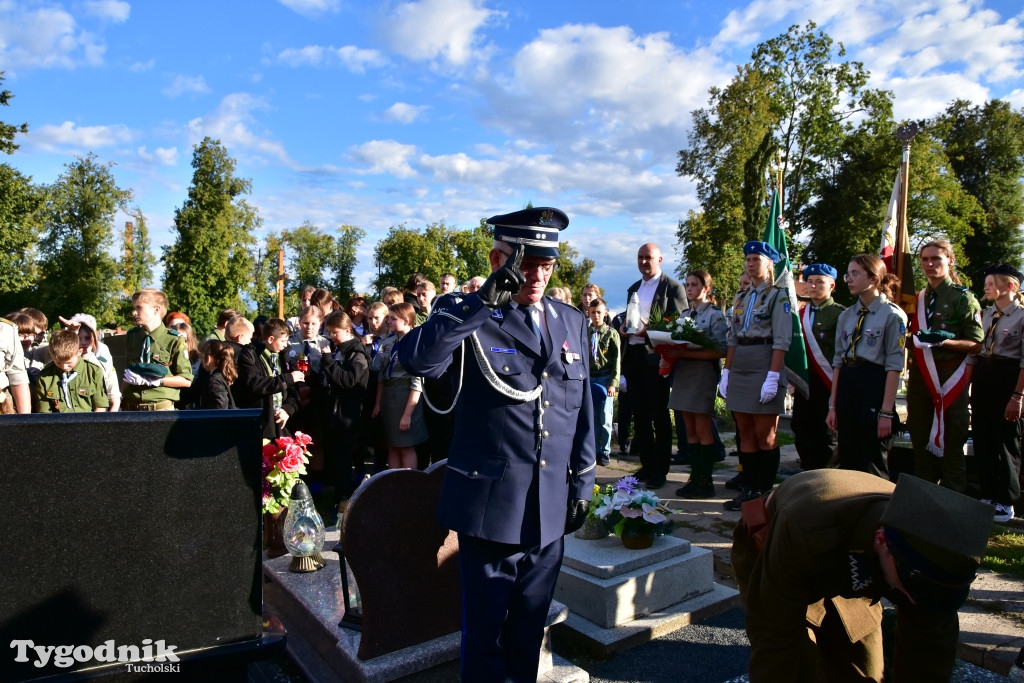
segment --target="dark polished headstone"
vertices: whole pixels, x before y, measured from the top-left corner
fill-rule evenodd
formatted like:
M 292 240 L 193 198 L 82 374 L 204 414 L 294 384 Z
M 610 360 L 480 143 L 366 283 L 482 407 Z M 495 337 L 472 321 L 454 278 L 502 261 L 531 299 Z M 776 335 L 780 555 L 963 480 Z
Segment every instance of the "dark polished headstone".
M 458 542 L 456 534 L 436 523 L 435 513 L 446 462 L 441 460 L 424 472 L 416 470 L 392 470 L 376 475 L 363 484 L 349 502 L 341 527 L 341 544 L 347 561 L 357 582 L 362 602 L 362 631 L 358 655 L 360 659 L 366 660 L 458 631 L 461 627 L 461 593 L 458 564 Z
M 0 680 L 17 680 L 93 667 L 97 662 L 77 663 L 66 669 L 15 662 L 11 641 L 30 639 L 37 645 L 87 645 L 94 648 L 111 639 L 118 645 L 143 645 L 144 638 L 176 646 L 178 654 L 261 638 L 261 447 L 259 410 L 6 416 L 0 420 L 0 474 L 3 478 L 3 520 L 0 524 L 0 543 L 5 559 L 0 584 Z

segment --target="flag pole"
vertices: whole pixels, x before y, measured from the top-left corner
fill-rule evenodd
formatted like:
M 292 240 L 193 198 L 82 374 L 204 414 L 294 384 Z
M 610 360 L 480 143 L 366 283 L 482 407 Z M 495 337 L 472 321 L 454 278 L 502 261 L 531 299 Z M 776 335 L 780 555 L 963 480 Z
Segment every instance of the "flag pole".
M 902 288 L 904 276 L 904 255 L 899 253 L 901 246 L 910 241 L 905 239 L 908 235 L 907 218 L 907 210 L 909 191 L 909 163 L 911 142 L 918 132 L 918 127 L 916 123 L 912 122 L 897 129 L 897 138 L 902 144 L 902 156 L 900 170 L 900 183 L 899 204 L 893 259 L 894 273 L 897 279 L 896 288 L 896 303 L 902 302 L 903 293 Z

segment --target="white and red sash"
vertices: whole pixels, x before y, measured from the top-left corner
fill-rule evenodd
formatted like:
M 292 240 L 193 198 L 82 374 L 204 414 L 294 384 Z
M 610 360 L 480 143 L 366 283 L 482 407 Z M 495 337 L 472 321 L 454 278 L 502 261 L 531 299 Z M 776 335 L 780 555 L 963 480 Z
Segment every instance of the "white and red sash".
M 946 410 L 961 394 L 970 383 L 966 372 L 967 363 L 965 358 L 947 380 L 940 385 L 931 347 L 920 348 L 916 342 L 916 336 L 914 340 L 913 349 L 915 361 L 929 393 L 934 407 L 933 421 L 926 449 L 937 457 L 943 457 L 944 453 L 945 423 L 944 419 Z M 917 311 L 911 319 L 911 334 L 915 334 L 920 330 L 928 330 L 925 290 L 921 290 L 917 296 Z
M 810 314 L 811 305 L 807 304 L 801 312 L 801 323 L 803 328 L 805 345 L 806 346 L 809 365 L 830 391 L 832 384 L 832 368 L 830 360 L 825 358 L 811 327 Z

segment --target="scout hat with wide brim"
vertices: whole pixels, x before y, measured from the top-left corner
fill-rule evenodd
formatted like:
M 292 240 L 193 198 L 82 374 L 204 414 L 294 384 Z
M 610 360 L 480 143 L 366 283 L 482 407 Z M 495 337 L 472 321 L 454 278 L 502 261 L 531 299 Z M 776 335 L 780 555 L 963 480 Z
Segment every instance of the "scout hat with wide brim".
M 502 241 L 514 246 L 522 243 L 526 255 L 547 259 L 559 257 L 558 243 L 559 239 L 559 232 L 568 226 L 569 220 L 565 213 L 557 209 L 548 207 L 526 209 L 502 215 L 493 216 L 485 221 L 494 228 L 494 239 Z
M 905 588 L 918 606 L 941 611 L 955 610 L 964 604 L 987 546 L 993 518 L 992 507 L 964 495 L 902 473 L 881 520 L 887 543 L 895 558 L 897 570 Z

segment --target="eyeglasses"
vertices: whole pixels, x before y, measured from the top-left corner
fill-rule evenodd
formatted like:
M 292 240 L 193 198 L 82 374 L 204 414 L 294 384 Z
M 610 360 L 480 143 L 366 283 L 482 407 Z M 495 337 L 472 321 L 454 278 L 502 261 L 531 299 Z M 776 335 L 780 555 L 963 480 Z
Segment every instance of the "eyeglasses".
M 849 271 L 844 276 L 844 280 L 848 281 L 856 279 L 864 274 L 858 271 Z

